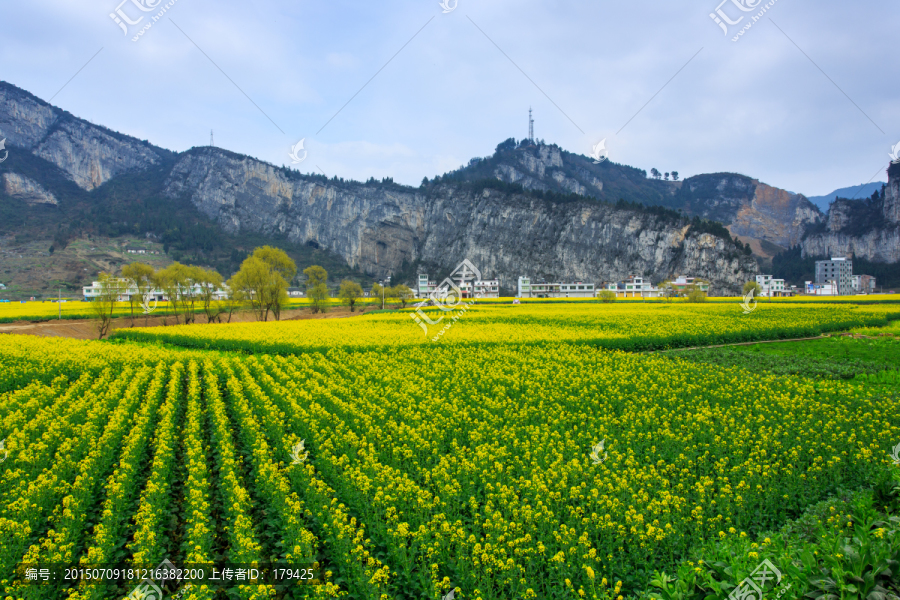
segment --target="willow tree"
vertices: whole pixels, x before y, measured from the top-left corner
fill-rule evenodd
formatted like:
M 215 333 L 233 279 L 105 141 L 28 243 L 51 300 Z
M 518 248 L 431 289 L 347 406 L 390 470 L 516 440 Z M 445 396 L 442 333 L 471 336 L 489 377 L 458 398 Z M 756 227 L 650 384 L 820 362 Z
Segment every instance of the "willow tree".
M 207 322 L 212 323 L 217 320 L 222 313 L 226 312 L 227 306 L 215 300 L 216 293 L 223 287 L 223 278 L 216 270 L 208 270 L 197 267 L 198 271 L 196 275 L 198 278 L 197 284 L 199 285 L 199 296 L 203 306 L 203 310 L 207 317 Z
M 126 265 L 122 268 L 122 277 L 129 281 L 137 290 L 137 295 L 128 293 L 128 296 L 131 309 L 131 315 L 132 327 L 134 324 L 134 309 L 135 301 L 139 299 L 142 305 L 147 302 L 146 297 L 153 288 L 155 271 L 152 266 L 142 263 L 137 262 Z M 147 314 L 145 311 L 145 324 L 146 326 Z
M 120 282 L 107 273 L 100 273 L 98 284 L 99 290 L 91 302 L 91 309 L 93 313 L 97 318 L 96 326 L 99 334 L 99 339 L 103 339 L 109 332 L 114 309 L 121 290 Z
M 354 282 L 350 280 L 345 280 L 341 283 L 338 295 L 349 307 L 351 312 L 354 312 L 356 303 L 363 294 L 363 290 L 359 283 Z
M 311 309 L 314 314 L 321 312 L 327 312 L 330 299 L 327 286 L 327 272 L 322 266 L 314 265 L 305 269 L 303 272 L 307 277 L 306 287 Z
M 256 315 L 257 320 L 266 321 L 271 312 L 276 320 L 280 320 L 281 312 L 288 302 L 287 290 L 289 281 L 296 276 L 297 271 L 295 262 L 282 250 L 268 246 L 264 246 L 255 250 L 242 264 L 240 269 L 231 279 L 231 293 L 248 304 Z

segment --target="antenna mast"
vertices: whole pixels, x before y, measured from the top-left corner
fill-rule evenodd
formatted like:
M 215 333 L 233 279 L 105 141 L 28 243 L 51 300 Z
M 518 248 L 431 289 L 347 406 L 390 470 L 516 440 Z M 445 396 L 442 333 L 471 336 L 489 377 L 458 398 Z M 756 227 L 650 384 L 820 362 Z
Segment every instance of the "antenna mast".
M 534 134 L 533 129 L 534 121 L 532 117 L 532 110 L 530 106 L 529 111 L 529 140 L 533 142 L 534 140 Z
M 214 145 L 213 129 L 212 131 L 211 129 L 210 140 L 210 147 L 213 147 Z

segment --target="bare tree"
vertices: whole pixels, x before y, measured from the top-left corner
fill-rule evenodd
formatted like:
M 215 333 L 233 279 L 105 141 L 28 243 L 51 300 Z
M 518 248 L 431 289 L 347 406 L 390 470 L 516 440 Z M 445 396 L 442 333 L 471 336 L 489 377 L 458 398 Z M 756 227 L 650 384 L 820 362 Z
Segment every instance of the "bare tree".
M 107 336 L 110 330 L 113 313 L 121 288 L 118 280 L 105 273 L 101 273 L 99 280 L 99 292 L 94 298 L 91 303 L 91 310 L 97 318 L 96 326 L 99 334 L 99 340 Z
M 131 309 L 131 313 L 132 327 L 134 324 L 134 308 L 135 300 L 139 299 L 141 303 L 146 302 L 146 297 L 153 287 L 153 280 L 155 272 L 152 266 L 142 263 L 133 263 L 122 267 L 122 276 L 131 282 L 137 290 L 137 295 L 129 293 L 128 296 Z M 147 315 L 145 312 L 145 326 L 147 323 Z

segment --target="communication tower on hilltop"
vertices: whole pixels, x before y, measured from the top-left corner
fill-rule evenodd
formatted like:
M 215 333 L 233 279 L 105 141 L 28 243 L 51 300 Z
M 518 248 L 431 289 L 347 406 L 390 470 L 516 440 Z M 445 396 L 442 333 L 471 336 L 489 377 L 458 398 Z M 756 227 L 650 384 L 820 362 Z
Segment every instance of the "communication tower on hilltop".
M 210 147 L 213 147 L 214 145 L 213 129 L 212 131 L 211 129 L 210 140 Z
M 533 129 L 534 121 L 532 117 L 532 110 L 530 106 L 529 111 L 529 140 L 533 142 L 534 140 L 534 133 Z

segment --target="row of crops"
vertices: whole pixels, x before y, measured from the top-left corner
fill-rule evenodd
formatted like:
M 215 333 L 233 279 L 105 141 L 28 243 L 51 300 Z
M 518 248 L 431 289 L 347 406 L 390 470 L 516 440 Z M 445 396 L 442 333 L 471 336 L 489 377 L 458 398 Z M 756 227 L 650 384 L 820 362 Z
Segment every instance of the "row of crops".
M 0 303 L 0 324 L 21 321 L 45 321 L 60 318 L 66 320 L 97 318 L 89 302 L 78 300 L 70 300 L 59 303 L 52 301 L 36 301 Z M 145 316 L 140 298 L 136 299 L 133 307 L 129 302 L 119 302 L 115 304 L 112 315 L 117 318 L 132 317 L 142 320 Z M 148 306 L 153 310 L 147 316 L 151 317 L 168 316 L 174 317 L 176 310 L 167 302 L 150 302 Z M 286 309 L 305 309 L 310 305 L 307 298 L 291 298 Z M 358 300 L 359 304 L 368 305 L 380 304 L 380 299 L 365 298 Z M 198 302 L 194 312 L 198 314 L 203 313 L 202 304 Z M 185 311 L 179 307 L 180 313 Z
M 420 313 L 411 310 L 323 322 L 308 320 L 281 322 L 123 329 L 114 332 L 114 339 L 144 342 L 160 342 L 188 348 L 287 354 L 309 351 L 327 351 L 335 346 L 359 350 L 382 349 L 429 344 L 441 330 L 440 344 L 479 346 L 487 344 L 539 344 L 551 341 L 563 341 L 629 351 L 705 345 L 766 339 L 802 338 L 853 327 L 885 325 L 888 319 L 900 317 L 900 307 L 890 306 L 760 304 L 754 312 L 746 315 L 737 304 L 558 304 L 476 305 L 464 311 L 442 312 L 434 307 L 425 313 L 434 326 L 425 326 Z
M 0 339 L 0 429 L 8 455 L 0 465 L 0 586 L 12 598 L 123 598 L 131 589 L 120 584 L 30 585 L 13 576 L 18 563 L 112 564 L 250 562 L 318 562 L 325 584 L 314 586 L 232 585 L 226 597 L 442 598 L 453 588 L 457 598 L 612 598 L 642 589 L 654 569 L 675 566 L 688 551 L 711 540 L 755 534 L 784 521 L 838 488 L 868 485 L 884 476 L 889 450 L 900 441 L 900 406 L 838 381 L 816 382 L 562 343 L 489 346 L 451 344 L 377 351 L 341 350 L 295 356 L 247 355 L 7 336 Z M 212 599 L 216 590 L 198 585 L 184 591 L 183 598 Z M 604 452 L 589 456 L 601 440 Z
M 91 319 L 96 317 L 89 303 L 77 300 L 69 300 L 59 304 L 53 301 L 37 301 L 0 303 L 0 324 L 26 320 L 41 321 L 57 319 Z M 821 306 L 880 305 L 900 304 L 900 296 L 867 296 L 819 297 L 804 296 L 793 298 L 779 298 L 760 300 L 760 306 L 807 306 L 816 304 Z M 522 299 L 523 305 L 564 308 L 568 311 L 579 305 L 597 305 L 601 302 L 594 298 L 561 298 L 557 299 Z M 117 303 L 112 314 L 116 317 L 135 317 L 141 320 L 144 316 L 140 301 L 136 300 L 134 307 L 126 302 Z M 681 301 L 667 302 L 661 299 L 642 300 L 638 297 L 617 300 L 617 306 L 679 306 Z M 174 315 L 175 311 L 167 302 L 151 303 L 153 310 L 149 317 Z M 512 304 L 513 298 L 479 300 L 480 306 L 503 306 Z M 741 298 L 709 298 L 709 303 L 728 305 L 734 310 Z M 304 309 L 309 307 L 309 300 L 305 298 L 291 298 L 287 309 Z M 380 307 L 382 298 L 367 297 L 357 300 L 357 306 Z M 399 305 L 398 300 L 388 298 L 385 304 L 388 308 Z M 333 298 L 331 302 L 332 306 L 342 306 L 341 299 Z M 198 306 L 194 312 L 202 313 L 202 309 Z

